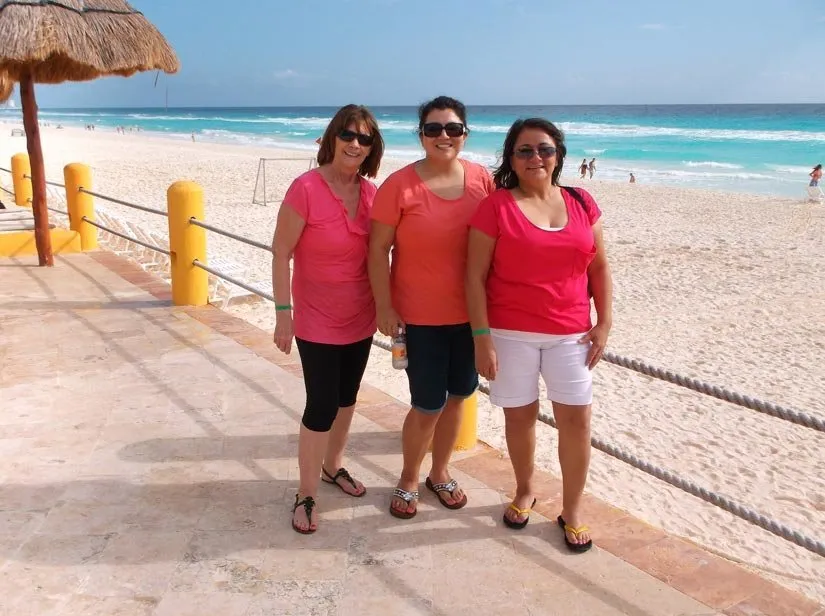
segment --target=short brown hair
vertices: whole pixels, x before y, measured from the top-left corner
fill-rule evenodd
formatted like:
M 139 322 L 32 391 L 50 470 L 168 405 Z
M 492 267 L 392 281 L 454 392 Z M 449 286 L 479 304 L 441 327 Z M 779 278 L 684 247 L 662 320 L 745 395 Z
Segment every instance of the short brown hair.
M 372 179 L 377 176 L 384 150 L 384 142 L 377 121 L 371 111 L 366 107 L 360 105 L 350 104 L 338 110 L 328 125 L 322 138 L 317 158 L 318 166 L 333 162 L 335 152 L 335 138 L 352 123 L 366 125 L 374 139 L 370 152 L 359 168 L 359 174 Z

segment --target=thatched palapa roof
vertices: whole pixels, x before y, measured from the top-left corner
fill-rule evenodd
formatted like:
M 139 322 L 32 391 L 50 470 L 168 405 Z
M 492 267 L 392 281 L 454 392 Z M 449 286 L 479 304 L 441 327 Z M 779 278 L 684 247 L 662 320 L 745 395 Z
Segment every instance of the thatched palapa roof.
M 60 83 L 66 81 L 84 81 L 110 75 L 129 76 L 139 71 L 158 70 L 174 74 L 179 68 L 179 62 L 174 52 L 160 32 L 140 13 L 123 0 L 0 0 L 0 84 L 4 79 L 19 82 L 22 75 L 30 70 L 34 83 Z M 0 96 L 4 89 L 0 86 Z

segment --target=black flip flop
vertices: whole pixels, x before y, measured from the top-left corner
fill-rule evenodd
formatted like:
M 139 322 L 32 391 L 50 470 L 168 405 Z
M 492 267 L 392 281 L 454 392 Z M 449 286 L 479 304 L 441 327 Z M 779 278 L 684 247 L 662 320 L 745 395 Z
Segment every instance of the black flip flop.
M 311 527 L 311 519 L 313 508 L 317 505 L 312 497 L 306 497 L 299 501 L 299 495 L 296 493 L 295 503 L 292 509 L 293 517 L 292 522 L 292 526 L 295 531 L 301 534 L 305 534 L 306 535 L 315 533 L 317 530 L 317 526 L 314 530 Z M 294 514 L 299 506 L 304 506 L 308 522 L 310 527 L 306 529 L 302 529 L 296 525 L 294 518 Z
M 346 494 L 353 497 L 363 497 L 366 493 L 366 488 L 359 494 L 355 494 L 348 492 L 338 483 L 338 479 L 342 478 L 348 482 L 354 489 L 358 489 L 354 480 L 349 473 L 344 467 L 339 468 L 334 476 L 322 468 L 323 475 L 322 480 L 326 483 L 333 484 Z
M 567 536 L 567 532 L 570 532 L 577 536 L 582 533 L 590 529 L 586 526 L 582 526 L 578 528 L 574 528 L 566 524 L 566 523 L 560 514 L 557 519 L 557 522 L 562 529 L 565 543 L 569 550 L 575 553 L 584 553 L 591 549 L 593 544 L 592 540 L 590 540 L 586 543 L 582 544 L 570 542 Z

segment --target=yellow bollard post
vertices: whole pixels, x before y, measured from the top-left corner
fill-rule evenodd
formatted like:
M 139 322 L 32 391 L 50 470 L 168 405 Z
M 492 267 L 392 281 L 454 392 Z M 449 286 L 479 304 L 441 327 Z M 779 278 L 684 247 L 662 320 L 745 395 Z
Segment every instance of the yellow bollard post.
M 33 201 L 33 193 L 31 177 L 31 170 L 29 156 L 24 153 L 18 153 L 12 157 L 11 162 L 12 174 L 16 205 L 31 208 Z
M 85 221 L 83 217 L 95 221 L 93 196 L 79 191 L 79 188 L 92 189 L 92 176 L 90 167 L 80 163 L 72 163 L 64 167 L 64 175 L 67 203 L 71 230 L 79 233 L 81 245 L 81 250 L 85 252 L 97 249 L 98 245 L 98 239 L 97 228 Z
M 478 391 L 471 396 L 463 401 L 462 408 L 462 418 L 460 423 L 458 436 L 455 447 L 456 450 L 469 450 L 474 448 L 477 443 L 477 421 L 478 413 L 477 408 L 478 398 Z
M 204 203 L 203 190 L 198 184 L 188 181 L 178 181 L 171 185 L 167 192 L 169 235 L 171 258 L 172 295 L 174 305 L 184 305 L 201 306 L 208 303 L 208 275 L 206 271 L 192 264 L 195 259 L 206 265 L 206 240 L 205 229 L 191 224 L 190 217 L 200 221 L 204 221 Z

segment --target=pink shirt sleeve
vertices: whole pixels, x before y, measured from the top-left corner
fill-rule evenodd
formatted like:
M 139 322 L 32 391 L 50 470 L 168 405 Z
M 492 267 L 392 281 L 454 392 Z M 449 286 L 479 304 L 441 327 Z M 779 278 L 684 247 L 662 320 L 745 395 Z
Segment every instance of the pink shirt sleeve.
M 498 208 L 498 192 L 494 192 L 481 201 L 473 217 L 470 222 L 470 227 L 474 228 L 495 239 L 499 237 Z
M 293 209 L 303 220 L 307 221 L 309 216 L 309 198 L 307 185 L 302 176 L 298 176 L 291 184 L 283 200 L 283 205 Z
M 585 209 L 591 226 L 595 224 L 602 216 L 602 212 L 597 204 L 595 200 L 589 192 L 583 189 L 576 189 L 583 199 L 587 207 Z
M 374 197 L 371 213 L 371 219 L 381 223 L 395 227 L 400 223 L 401 215 L 400 187 L 397 175 L 393 174 L 385 180 L 377 190 Z

